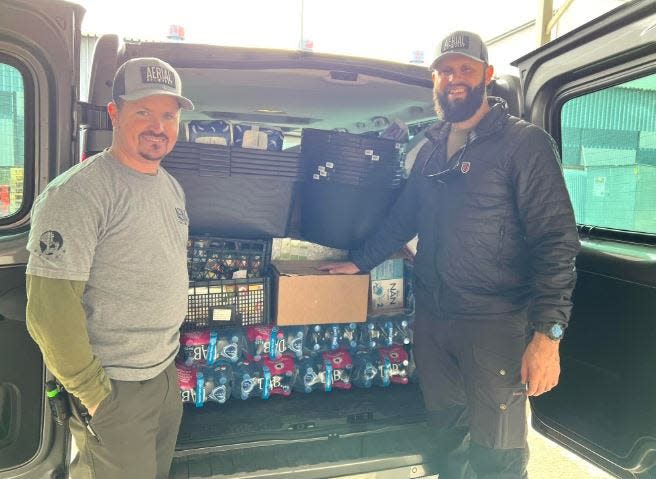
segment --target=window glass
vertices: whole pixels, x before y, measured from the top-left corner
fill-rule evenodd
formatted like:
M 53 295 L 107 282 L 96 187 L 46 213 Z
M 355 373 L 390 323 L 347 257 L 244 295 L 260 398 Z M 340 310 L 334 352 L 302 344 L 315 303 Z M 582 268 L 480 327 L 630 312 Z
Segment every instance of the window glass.
M 566 180 L 578 224 L 649 233 L 656 233 L 656 113 L 656 74 L 575 98 L 567 102 L 562 109 L 561 122 L 563 166 Z
M 22 75 L 17 69 L 9 65 L 0 63 L 0 219 L 14 214 L 21 208 L 23 201 L 24 173 L 24 133 L 25 129 L 24 110 L 24 84 Z

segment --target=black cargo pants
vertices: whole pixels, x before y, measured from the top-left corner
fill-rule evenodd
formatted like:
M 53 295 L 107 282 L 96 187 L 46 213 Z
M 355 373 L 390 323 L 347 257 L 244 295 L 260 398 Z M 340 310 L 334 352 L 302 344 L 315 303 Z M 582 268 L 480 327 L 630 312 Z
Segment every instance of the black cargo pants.
M 521 360 L 527 344 L 527 325 L 525 321 L 495 320 L 441 320 L 418 295 L 414 328 L 414 351 L 419 379 L 430 424 L 435 430 L 435 449 L 438 460 L 445 465 L 440 477 L 445 479 L 466 478 L 491 479 L 525 479 L 529 453 L 527 443 L 526 388 L 521 383 Z
M 156 377 L 146 381 L 123 381 L 111 380 L 112 392 L 100 404 L 90 422 L 92 434 L 79 417 L 71 416 L 69 426 L 80 452 L 71 465 L 70 478 L 75 479 L 161 479 L 168 478 L 182 413 L 182 402 L 180 397 L 177 372 L 174 362 Z M 79 405 L 76 398 L 72 398 L 73 403 Z

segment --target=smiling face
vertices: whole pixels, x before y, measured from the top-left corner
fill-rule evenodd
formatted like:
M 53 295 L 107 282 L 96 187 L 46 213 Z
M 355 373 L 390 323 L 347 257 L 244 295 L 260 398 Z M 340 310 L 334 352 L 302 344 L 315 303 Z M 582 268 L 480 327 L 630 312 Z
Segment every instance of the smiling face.
M 481 107 L 486 95 L 486 87 L 491 80 L 493 71 L 492 67 L 463 55 L 453 54 L 441 59 L 433 73 L 434 89 L 434 99 L 436 111 L 447 121 L 455 123 L 466 121 L 474 115 Z
M 108 110 L 113 126 L 113 138 L 111 150 L 116 157 L 127 166 L 144 173 L 152 173 L 156 172 L 160 162 L 173 148 L 177 140 L 180 108 L 177 99 L 171 96 L 163 95 L 154 95 L 133 101 L 122 101 L 120 106 L 113 102 L 108 105 Z

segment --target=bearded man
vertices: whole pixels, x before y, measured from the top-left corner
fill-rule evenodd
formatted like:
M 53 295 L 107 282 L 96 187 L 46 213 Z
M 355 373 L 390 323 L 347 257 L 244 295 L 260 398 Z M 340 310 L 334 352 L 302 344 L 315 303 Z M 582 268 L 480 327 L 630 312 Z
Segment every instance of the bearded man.
M 559 346 L 570 316 L 572 292 L 576 281 L 574 262 L 580 246 L 574 216 L 554 141 L 543 129 L 508 114 L 504 100 L 487 96 L 486 89 L 494 77 L 485 45 L 477 34 L 460 30 L 445 37 L 431 66 L 435 106 L 440 120 L 426 132 L 426 141 L 419 152 L 406 187 L 383 225 L 351 256 L 352 262 L 331 264 L 325 268 L 338 275 L 371 270 L 418 234 L 418 242 L 414 268 L 416 319 L 414 323 L 414 351 L 420 383 L 442 468 L 440 478 L 525 479 L 528 459 L 526 405 L 527 397 L 545 393 L 557 385 L 560 373 Z

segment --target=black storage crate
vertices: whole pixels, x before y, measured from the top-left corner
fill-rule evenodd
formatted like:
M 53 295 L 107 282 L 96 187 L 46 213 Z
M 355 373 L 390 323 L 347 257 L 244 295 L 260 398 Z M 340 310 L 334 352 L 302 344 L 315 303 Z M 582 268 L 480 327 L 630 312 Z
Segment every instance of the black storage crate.
M 269 240 L 252 240 L 210 237 L 190 237 L 188 244 L 187 261 L 189 277 L 188 307 L 183 329 L 187 330 L 226 326 L 243 326 L 268 323 L 270 315 L 270 280 L 266 275 L 270 264 L 271 244 Z
M 269 323 L 270 313 L 270 277 L 241 279 L 202 281 L 189 281 L 188 310 L 183 325 L 184 330 L 202 329 L 210 327 L 214 328 L 225 326 L 244 326 Z
M 248 149 L 226 146 L 178 142 L 163 162 L 163 166 L 181 184 L 186 196 L 191 233 L 244 238 L 286 237 L 291 216 L 293 199 L 302 176 L 299 153 Z
M 302 157 L 305 169 L 301 193 L 301 236 L 308 241 L 339 249 L 358 249 L 363 242 L 383 221 L 400 193 L 403 183 L 402 144 L 390 139 L 376 138 L 343 132 L 309 129 L 302 129 Z
M 187 265 L 190 281 L 234 279 L 236 272 L 247 272 L 240 277 L 254 278 L 264 276 L 270 264 L 271 256 L 271 242 L 267 240 L 251 240 L 198 236 L 189 238 L 187 253 Z

